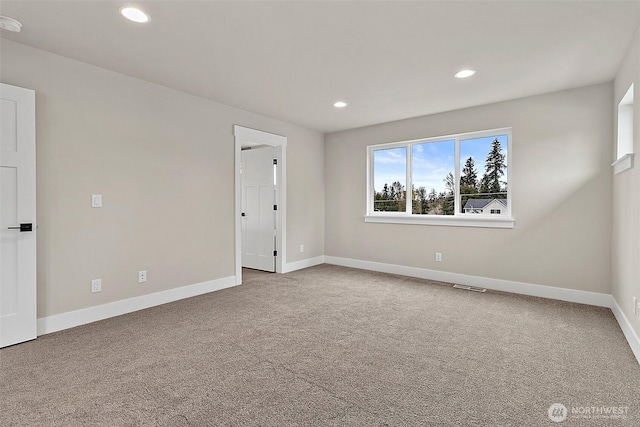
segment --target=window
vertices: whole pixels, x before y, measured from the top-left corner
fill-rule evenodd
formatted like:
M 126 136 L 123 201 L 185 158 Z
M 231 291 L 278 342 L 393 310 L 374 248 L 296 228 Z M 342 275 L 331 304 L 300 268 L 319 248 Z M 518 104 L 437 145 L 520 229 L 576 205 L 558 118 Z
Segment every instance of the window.
M 374 211 L 379 211 L 404 212 L 406 209 L 406 166 L 407 160 L 406 156 L 407 148 L 404 147 L 375 150 L 373 153 L 373 160 L 376 165 L 376 186 L 377 190 L 374 201 Z
M 367 179 L 367 222 L 385 222 L 502 227 L 512 228 L 514 222 L 511 217 L 510 192 L 508 185 L 508 163 L 511 139 L 511 129 L 495 130 L 368 146 L 367 151 L 368 158 Z
M 633 138 L 634 94 L 634 85 L 632 84 L 622 99 L 618 106 L 617 116 L 618 120 L 617 145 L 617 159 L 612 165 L 616 174 L 624 171 L 633 167 Z
M 419 215 L 454 215 L 454 190 L 455 150 L 455 139 L 412 144 L 412 154 L 411 158 L 412 166 L 412 213 Z

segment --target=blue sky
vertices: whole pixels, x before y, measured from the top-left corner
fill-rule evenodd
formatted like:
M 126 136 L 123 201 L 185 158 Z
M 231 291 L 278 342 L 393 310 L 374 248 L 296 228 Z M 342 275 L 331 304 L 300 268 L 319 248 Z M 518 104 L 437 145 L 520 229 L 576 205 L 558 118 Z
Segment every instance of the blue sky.
M 438 192 L 445 192 L 444 179 L 449 172 L 454 172 L 455 165 L 454 152 L 454 139 L 414 144 L 412 153 L 413 163 L 413 183 L 416 189 L 423 186 L 429 191 L 433 188 Z M 375 191 L 381 191 L 385 183 L 390 184 L 395 181 L 399 181 L 406 186 L 406 147 L 394 148 L 374 151 L 374 181 Z M 460 140 L 460 151 L 461 169 L 469 155 L 474 158 L 479 180 L 485 172 L 484 163 L 491 146 L 491 142 L 497 137 L 502 146 L 503 154 L 507 155 L 507 134 L 489 137 Z

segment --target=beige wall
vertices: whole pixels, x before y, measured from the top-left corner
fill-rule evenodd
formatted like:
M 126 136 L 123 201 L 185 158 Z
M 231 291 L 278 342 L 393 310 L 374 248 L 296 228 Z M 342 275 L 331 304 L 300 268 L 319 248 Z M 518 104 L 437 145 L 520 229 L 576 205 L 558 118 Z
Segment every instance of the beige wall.
M 613 223 L 612 246 L 612 294 L 637 334 L 640 335 L 640 321 L 632 312 L 632 296 L 640 298 L 640 167 L 638 155 L 640 149 L 640 27 L 635 35 L 627 55 L 615 80 L 614 87 L 613 111 L 617 113 L 618 104 L 632 83 L 634 84 L 634 137 L 635 167 L 613 177 Z M 616 159 L 616 143 L 610 151 L 610 159 Z M 617 133 L 617 121 L 614 129 Z M 617 141 L 617 134 L 613 140 Z
M 322 134 L 282 122 L 226 106 L 25 46 L 3 40 L 1 47 L 1 80 L 6 83 L 36 90 L 38 242 L 38 318 L 146 294 L 234 275 L 234 143 L 231 126 L 237 124 L 288 137 L 287 202 L 288 262 L 324 255 L 324 142 Z M 91 193 L 102 193 L 104 208 L 91 209 Z M 102 277 L 102 293 L 90 294 L 90 280 Z M 148 270 L 148 283 L 137 284 L 138 270 Z M 300 243 L 306 245 L 303 255 L 298 250 Z
M 581 290 L 610 293 L 612 272 L 614 295 L 631 319 L 629 299 L 635 282 L 637 295 L 640 230 L 633 214 L 638 206 L 636 168 L 614 178 L 613 272 L 611 266 L 611 152 L 613 129 L 611 105 L 621 97 L 631 81 L 639 81 L 638 53 L 630 53 L 615 83 L 599 85 L 331 134 L 324 137 L 316 132 L 189 95 L 32 48 L 2 40 L 0 76 L 3 82 L 37 90 L 38 266 L 38 318 L 154 292 L 233 275 L 233 123 L 288 136 L 287 202 L 287 262 L 328 255 Z M 513 126 L 512 175 L 514 226 L 513 230 L 364 223 L 366 145 L 502 127 Z M 104 208 L 91 209 L 90 194 L 103 193 Z M 103 292 L 90 294 L 90 279 L 103 278 Z M 146 268 L 150 281 L 137 285 L 136 272 Z M 443 263 L 433 262 L 435 251 L 443 252 Z M 298 253 L 299 244 L 305 244 L 305 253 Z
M 604 84 L 582 88 L 330 134 L 325 137 L 326 222 L 325 255 L 378 262 L 586 291 L 610 293 L 611 190 L 612 84 Z M 505 127 L 513 128 L 513 138 L 510 186 L 513 190 L 513 214 L 516 221 L 514 229 L 499 229 L 364 223 L 366 145 Z M 435 251 L 443 253 L 443 263 L 434 262 Z

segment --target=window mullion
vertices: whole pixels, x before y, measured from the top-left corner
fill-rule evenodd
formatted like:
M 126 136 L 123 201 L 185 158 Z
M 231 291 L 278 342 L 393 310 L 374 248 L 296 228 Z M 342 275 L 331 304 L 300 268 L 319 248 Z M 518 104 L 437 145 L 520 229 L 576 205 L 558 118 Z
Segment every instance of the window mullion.
M 461 202 L 460 189 L 460 178 L 461 174 L 460 167 L 460 138 L 456 136 L 454 147 L 454 160 L 455 164 L 454 181 L 454 216 L 460 215 L 459 214 L 461 210 L 460 204 Z
M 374 159 L 373 161 L 374 149 L 371 147 L 367 147 L 367 169 L 366 173 L 367 185 L 367 212 L 371 213 L 375 212 L 375 200 L 374 177 Z
M 406 182 L 405 207 L 405 211 L 408 215 L 412 213 L 412 145 L 407 143 L 406 150 Z

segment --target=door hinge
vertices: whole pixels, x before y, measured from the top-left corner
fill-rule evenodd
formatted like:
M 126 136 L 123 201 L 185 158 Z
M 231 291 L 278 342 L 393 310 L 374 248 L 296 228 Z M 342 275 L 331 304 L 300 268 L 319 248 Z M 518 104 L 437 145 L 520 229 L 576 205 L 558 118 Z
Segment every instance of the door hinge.
M 273 253 L 274 256 L 277 256 L 277 251 L 276 249 Z
M 274 210 L 278 210 L 277 205 L 274 205 L 274 209 L 273 207 Z
M 273 164 L 276 165 L 278 164 L 277 159 L 273 159 Z

